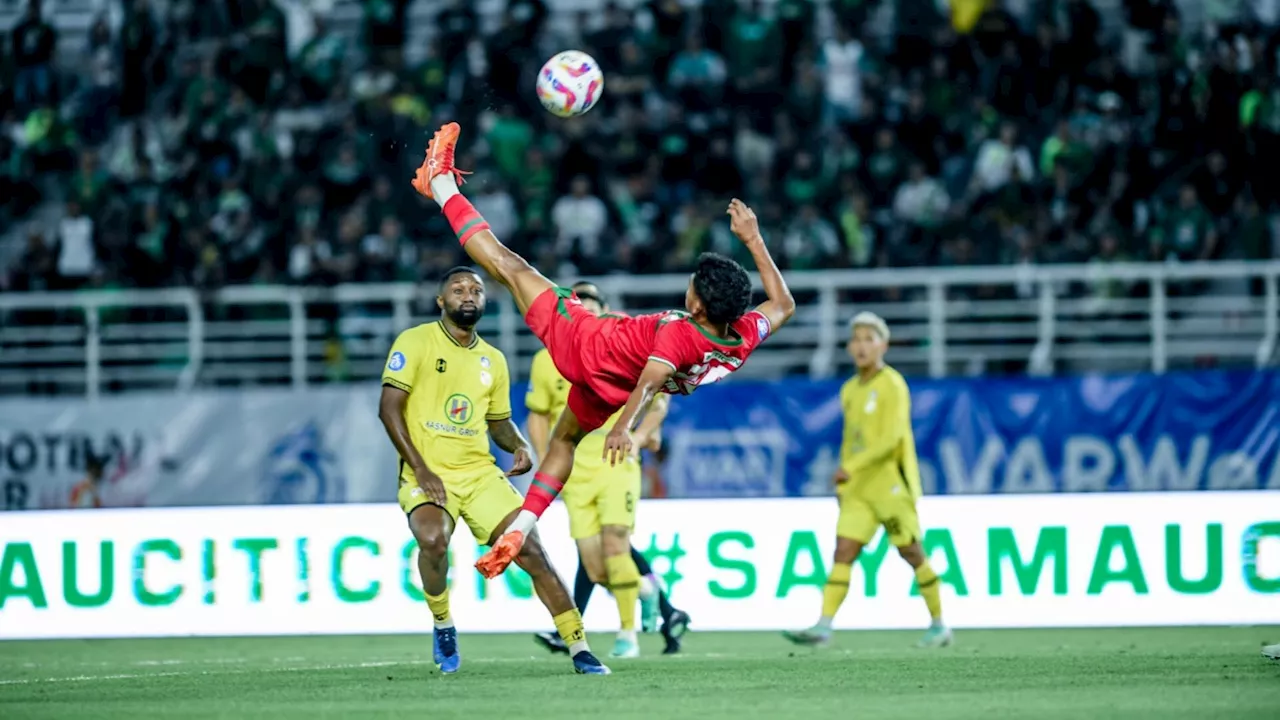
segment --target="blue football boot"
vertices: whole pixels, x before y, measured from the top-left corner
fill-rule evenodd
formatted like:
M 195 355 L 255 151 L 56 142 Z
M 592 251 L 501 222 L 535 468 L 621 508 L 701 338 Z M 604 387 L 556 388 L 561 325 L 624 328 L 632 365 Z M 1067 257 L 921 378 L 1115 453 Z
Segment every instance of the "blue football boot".
M 457 645 L 457 631 L 455 627 L 435 628 L 433 636 L 433 660 L 443 674 L 452 674 L 458 672 L 461 660 Z
M 607 675 L 611 674 L 611 670 L 600 662 L 590 651 L 584 650 L 573 656 L 574 669 L 577 674 L 598 675 Z

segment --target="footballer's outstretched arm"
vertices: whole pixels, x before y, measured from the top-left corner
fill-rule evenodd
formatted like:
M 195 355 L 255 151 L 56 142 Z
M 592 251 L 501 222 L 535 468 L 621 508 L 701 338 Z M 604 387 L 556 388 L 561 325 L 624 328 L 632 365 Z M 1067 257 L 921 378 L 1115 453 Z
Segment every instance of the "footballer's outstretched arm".
M 727 211 L 731 218 L 731 230 L 748 249 L 755 263 L 767 296 L 768 300 L 755 309 L 769 320 L 772 331 L 777 331 L 791 319 L 795 311 L 796 305 L 792 295 L 774 261 L 769 253 L 759 229 L 755 213 L 743 202 L 735 198 L 731 202 Z
M 432 501 L 443 508 L 447 503 L 447 495 L 442 479 L 429 468 L 412 441 L 405 417 L 405 410 L 410 393 L 390 385 L 383 385 L 379 405 L 379 417 L 389 437 L 403 461 L 412 469 L 419 485 Z
M 630 453 L 633 442 L 630 431 L 642 420 L 638 416 L 643 408 L 647 408 L 654 397 L 674 373 L 674 367 L 666 362 L 651 359 L 646 363 L 636 386 L 623 408 L 620 415 L 606 438 L 603 458 L 613 466 L 622 461 Z

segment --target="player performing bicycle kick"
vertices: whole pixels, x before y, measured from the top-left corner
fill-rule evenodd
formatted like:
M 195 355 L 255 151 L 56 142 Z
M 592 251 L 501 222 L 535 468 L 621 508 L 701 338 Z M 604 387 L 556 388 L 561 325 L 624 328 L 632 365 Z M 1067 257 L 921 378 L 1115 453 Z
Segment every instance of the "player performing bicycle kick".
M 700 257 L 686 293 L 685 310 L 630 317 L 598 317 L 587 310 L 570 290 L 556 286 L 494 236 L 486 222 L 457 188 L 463 173 L 454 167 L 454 153 L 461 129 L 456 122 L 441 127 L 429 144 L 425 160 L 412 182 L 415 191 L 438 202 L 467 255 L 509 290 L 527 324 L 546 347 L 557 369 L 572 385 L 566 409 L 553 430 L 547 454 L 527 493 L 520 514 L 475 567 L 487 578 L 496 577 L 513 561 L 536 522 L 559 493 L 572 469 L 575 447 L 588 433 L 600 427 L 621 407 L 622 411 L 605 439 L 604 457 L 611 465 L 626 459 L 632 445 L 631 432 L 641 420 L 641 412 L 657 392 L 689 394 L 699 386 L 713 383 L 741 367 L 756 346 L 791 319 L 796 304 L 763 241 L 754 212 L 737 199 L 728 208 L 733 233 L 745 244 L 757 266 L 768 300 L 751 310 L 751 283 L 745 268 L 727 257 L 709 253 Z

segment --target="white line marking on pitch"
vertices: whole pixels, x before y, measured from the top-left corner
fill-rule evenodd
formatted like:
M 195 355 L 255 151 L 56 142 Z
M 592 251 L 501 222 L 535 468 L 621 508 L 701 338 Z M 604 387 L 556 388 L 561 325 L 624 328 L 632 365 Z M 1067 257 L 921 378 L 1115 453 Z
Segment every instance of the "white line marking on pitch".
M 146 679 L 169 677 L 224 675 L 254 673 L 284 673 L 363 669 L 406 665 L 411 666 L 434 665 L 432 661 L 413 659 L 387 659 L 357 663 L 319 664 L 282 667 L 224 668 L 201 670 L 186 670 L 140 673 L 117 673 L 101 675 L 82 675 L 42 678 L 8 679 L 0 680 L 0 686 Z M 133 661 L 131 666 L 152 667 L 183 665 L 229 665 L 250 662 L 245 658 L 210 658 L 201 660 L 185 660 L 173 659 Z M 467 660 L 468 664 L 502 664 L 557 661 L 552 656 L 527 656 L 529 657 L 479 658 Z M 666 658 L 663 662 L 704 659 L 754 659 L 751 655 L 738 656 L 716 652 L 702 653 L 684 653 Z M 271 663 L 306 659 L 298 657 L 285 658 L 270 658 Z M 823 652 L 824 655 L 850 655 L 851 650 Z
M 273 668 L 269 667 L 249 669 L 188 671 L 170 671 L 151 673 L 124 673 L 104 675 L 84 675 L 49 678 L 36 678 L 5 680 L 0 680 L 0 685 L 12 685 L 84 682 L 116 680 L 146 679 L 164 677 L 221 675 L 266 672 L 299 672 L 358 669 L 404 665 L 424 665 L 433 663 L 419 660 L 398 660 L 345 664 L 331 664 L 294 667 Z

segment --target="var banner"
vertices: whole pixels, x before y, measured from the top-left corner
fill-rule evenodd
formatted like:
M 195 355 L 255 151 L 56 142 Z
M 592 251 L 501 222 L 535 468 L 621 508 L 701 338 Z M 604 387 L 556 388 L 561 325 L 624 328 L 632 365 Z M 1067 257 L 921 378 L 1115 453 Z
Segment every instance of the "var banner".
M 913 424 L 925 493 L 939 494 L 1280 489 L 1280 372 L 1203 372 L 1187 373 L 1049 378 L 910 380 Z M 712 385 L 673 403 L 667 431 L 667 460 L 663 470 L 672 497 L 828 495 L 839 452 L 843 419 L 838 397 L 840 382 L 793 380 L 777 383 Z
M 395 504 L 33 512 L 7 515 L 0 527 L 0 638 L 426 632 L 432 624 L 417 578 L 416 547 Z M 1110 494 L 932 497 L 922 500 L 923 542 L 941 579 L 945 615 L 956 627 L 1005 627 L 1280 623 L 1280 493 L 1169 493 L 1154 495 Z M 642 504 L 635 542 L 648 555 L 676 605 L 690 613 L 698 630 L 759 630 L 806 626 L 818 616 L 834 540 L 837 505 L 829 499 L 744 500 L 652 500 Z M 487 582 L 471 567 L 479 552 L 465 527 L 458 530 L 452 546 L 451 599 L 455 619 L 464 632 L 547 630 L 552 626 L 526 575 L 517 569 Z M 853 571 L 850 593 L 836 624 L 843 628 L 923 628 L 929 618 L 908 566 L 880 535 L 867 547 Z M 577 562 L 561 505 L 544 517 L 541 533 L 562 576 L 569 576 Z M 616 630 L 616 610 L 610 602 L 595 602 L 586 617 L 590 630 Z
M 380 502 L 394 499 L 397 458 L 376 416 L 378 387 L 362 386 L 295 391 L 262 389 L 142 397 L 0 401 L 0 509 L 69 508 L 75 486 L 90 474 L 90 458 L 105 460 L 98 496 L 107 507 L 192 505 Z M 1280 373 L 1199 373 L 1042 379 L 910 381 L 913 419 L 926 494 L 961 494 L 1151 490 L 1280 489 Z M 659 465 L 667 494 L 674 497 L 828 496 L 843 428 L 837 381 L 790 380 L 771 383 L 727 382 L 674 400 Z M 512 402 L 523 425 L 523 387 L 515 387 Z

